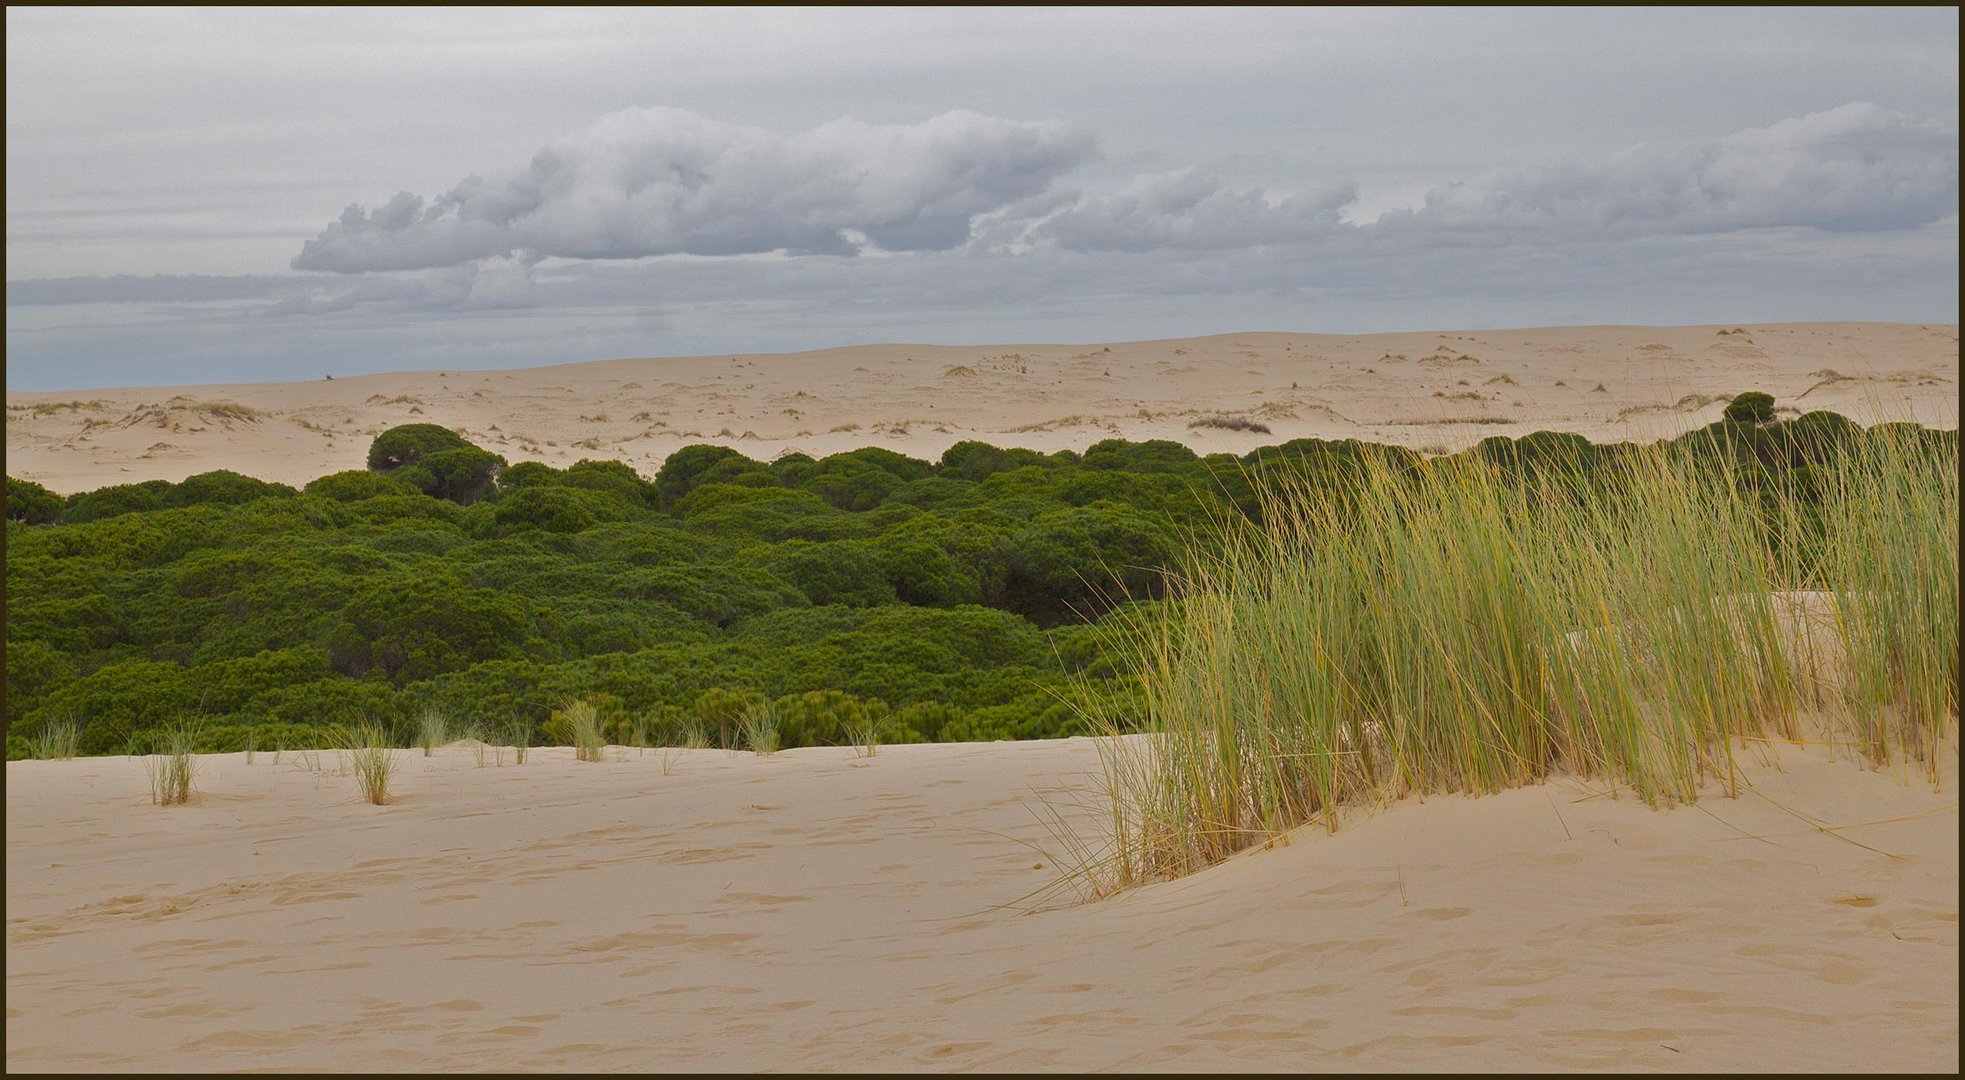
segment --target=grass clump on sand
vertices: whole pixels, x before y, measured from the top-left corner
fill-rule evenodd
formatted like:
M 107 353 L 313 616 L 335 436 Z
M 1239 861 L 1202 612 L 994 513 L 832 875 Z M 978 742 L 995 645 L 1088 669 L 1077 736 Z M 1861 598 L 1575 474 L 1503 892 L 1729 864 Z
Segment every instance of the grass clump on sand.
M 1266 434 L 1271 434 L 1271 429 L 1263 423 L 1244 417 L 1221 415 L 1214 415 L 1198 418 L 1189 422 L 1188 426 L 1190 430 L 1205 428 Z
M 548 735 L 554 739 L 573 746 L 576 754 L 576 760 L 587 762 L 603 761 L 605 743 L 597 710 L 589 703 L 582 701 L 570 701 L 552 715 L 546 726 Z
M 780 720 L 776 707 L 767 701 L 749 704 L 738 717 L 739 732 L 744 745 L 758 755 L 763 756 L 775 753 L 781 746 Z
M 1109 848 L 1080 863 L 1094 894 L 1199 869 L 1305 823 L 1336 828 L 1338 811 L 1422 792 L 1489 792 L 1534 782 L 1556 771 L 1613 778 L 1649 802 L 1691 801 L 1709 776 L 1736 788 L 1732 739 L 1752 735 L 1797 738 L 1803 712 L 1818 713 L 1876 762 L 1897 754 L 1927 764 L 1935 782 L 1942 747 L 1957 718 L 1958 498 L 1956 451 L 1878 429 L 1817 475 L 1818 500 L 1788 485 L 1755 484 L 1725 458 L 1650 447 L 1591 462 L 1558 460 L 1523 478 L 1472 455 L 1409 466 L 1371 459 L 1353 484 L 1289 482 L 1265 497 L 1260 525 L 1228 524 L 1216 551 L 1197 544 L 1176 576 L 1165 619 L 1122 623 L 1120 650 L 1141 682 L 1133 709 L 1095 708 L 1093 719 L 1108 734 L 1144 729 L 1145 735 L 1102 741 L 1110 803 Z M 1813 633 L 1846 655 L 1847 677 L 1821 678 L 1819 653 L 1795 645 Z
M 878 722 L 872 719 L 863 719 L 848 724 L 844 731 L 847 741 L 854 749 L 856 756 L 870 758 L 876 756 L 880 743 L 880 734 Z
M 385 805 L 389 800 L 389 782 L 397 766 L 397 750 L 389 734 L 380 724 L 364 722 L 342 731 L 338 740 L 348 759 L 364 801 L 374 805 Z
M 46 722 L 29 737 L 29 751 L 31 758 L 39 760 L 69 760 L 77 755 L 82 726 L 72 717 L 62 717 Z
M 195 722 L 176 721 L 151 734 L 150 741 L 151 752 L 145 757 L 145 769 L 149 782 L 153 804 L 163 806 L 180 805 L 188 802 L 193 791 L 195 764 L 193 753 L 199 730 Z
M 438 709 L 426 709 L 418 715 L 417 744 L 422 750 L 425 757 L 433 756 L 434 749 L 447 744 L 452 736 L 451 723 L 447 714 Z
M 524 765 L 531 741 L 531 727 L 522 719 L 514 718 L 507 723 L 505 733 L 513 748 L 515 764 Z

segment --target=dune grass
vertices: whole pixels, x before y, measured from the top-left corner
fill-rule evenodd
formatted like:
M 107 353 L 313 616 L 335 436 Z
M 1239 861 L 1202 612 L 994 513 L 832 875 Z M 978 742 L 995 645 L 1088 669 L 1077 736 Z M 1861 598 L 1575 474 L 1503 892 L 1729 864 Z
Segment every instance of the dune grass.
M 424 757 L 431 757 L 435 749 L 447 744 L 453 736 L 452 725 L 449 716 L 439 709 L 424 709 L 418 716 L 417 729 L 417 745 L 421 747 Z
M 780 748 L 781 742 L 778 713 L 774 705 L 768 702 L 756 702 L 746 707 L 738 718 L 738 726 L 742 744 L 761 757 L 775 753 Z
M 1819 506 L 1792 490 L 1765 490 L 1725 463 L 1654 447 L 1597 463 L 1553 463 L 1524 480 L 1471 455 L 1408 467 L 1368 460 L 1356 484 L 1286 483 L 1265 499 L 1260 527 L 1228 523 L 1215 550 L 1196 544 L 1176 575 L 1166 618 L 1119 623 L 1117 646 L 1141 681 L 1137 704 L 1093 713 L 1103 733 L 1145 732 L 1102 742 L 1110 816 L 1101 855 L 1078 861 L 1095 894 L 1196 870 L 1307 823 L 1337 828 L 1339 811 L 1429 792 L 1485 793 L 1534 782 L 1556 771 L 1609 778 L 1653 804 L 1692 800 L 1710 777 L 1734 789 L 1733 739 L 1743 736 L 1797 737 L 1804 712 L 1844 734 L 1874 762 L 1900 755 L 1926 764 L 1933 781 L 1957 716 L 1958 493 L 1956 451 L 1877 432 L 1821 473 Z M 1802 589 L 1822 598 L 1849 675 L 1825 680 L 1796 642 Z
M 346 754 L 364 801 L 374 805 L 385 805 L 389 800 L 389 783 L 397 765 L 397 750 L 387 731 L 379 724 L 364 722 L 342 730 L 337 741 Z
M 709 749 L 714 745 L 706 723 L 700 718 L 692 718 L 681 728 L 681 748 L 694 750 Z
M 30 757 L 37 760 L 69 760 L 77 755 L 81 731 L 81 724 L 74 717 L 62 717 L 45 722 L 30 736 L 28 745 Z
M 848 725 L 845 731 L 846 740 L 854 749 L 856 756 L 870 758 L 876 756 L 880 743 L 880 734 L 877 722 L 870 720 L 863 720 Z
M 180 720 L 169 724 L 152 733 L 150 739 L 150 752 L 144 759 L 153 804 L 161 806 L 181 805 L 188 802 L 194 790 L 195 759 L 193 750 L 199 731 L 197 722 Z
M 574 747 L 577 761 L 598 762 L 604 760 L 605 743 L 597 710 L 593 705 L 583 701 L 569 701 L 553 713 L 547 724 L 547 732 L 551 737 Z

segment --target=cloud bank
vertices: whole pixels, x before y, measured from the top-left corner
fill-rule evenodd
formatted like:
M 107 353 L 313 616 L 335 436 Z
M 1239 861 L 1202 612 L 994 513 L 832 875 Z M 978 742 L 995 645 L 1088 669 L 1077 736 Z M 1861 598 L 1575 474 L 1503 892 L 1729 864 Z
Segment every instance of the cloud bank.
M 1026 254 L 1035 251 L 1198 254 L 1301 246 L 1338 255 L 1411 250 L 1430 245 L 1568 242 L 1709 234 L 1763 228 L 1869 231 L 1912 229 L 1956 212 L 1959 179 L 1957 112 L 1919 119 L 1861 102 L 1731 134 L 1693 148 L 1636 148 L 1607 161 L 1513 174 L 1432 189 L 1419 206 L 1353 225 L 1342 217 L 1359 189 L 1342 178 L 1285 194 L 1227 184 L 1198 167 L 1131 177 L 1108 191 L 1081 191 L 1062 182 L 1098 155 L 1092 134 L 1074 125 L 951 112 L 913 124 L 872 125 L 845 118 L 791 136 L 728 124 L 676 108 L 640 108 L 616 112 L 536 153 L 528 166 L 487 178 L 472 176 L 430 200 L 406 191 L 378 208 L 351 207 L 303 246 L 293 268 L 344 274 L 457 267 L 489 259 L 517 260 L 496 293 L 506 305 L 526 303 L 527 268 L 544 258 L 614 260 L 674 255 L 855 255 L 864 251 Z
M 955 110 L 915 124 L 874 125 L 844 118 L 792 136 L 720 122 L 677 108 L 636 108 L 616 112 L 536 153 L 527 167 L 490 177 L 471 176 L 432 200 L 405 191 L 374 210 L 352 206 L 303 247 L 292 268 L 346 273 L 443 267 L 488 257 L 626 259 L 679 254 L 725 256 L 777 252 L 848 255 L 859 250 L 849 231 L 889 251 L 949 250 L 969 241 L 971 220 L 1045 190 L 1062 174 L 1090 160 L 1096 150 L 1089 133 L 1069 123 L 1011 121 Z

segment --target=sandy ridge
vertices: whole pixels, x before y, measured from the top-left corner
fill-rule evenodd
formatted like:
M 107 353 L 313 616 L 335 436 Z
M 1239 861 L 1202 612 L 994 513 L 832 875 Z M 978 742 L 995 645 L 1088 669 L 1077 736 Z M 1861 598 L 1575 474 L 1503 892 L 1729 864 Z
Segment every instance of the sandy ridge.
M 1298 437 L 1356 437 L 1438 451 L 1456 450 L 1488 436 L 1558 428 L 1600 439 L 1668 437 L 1717 418 L 1726 396 L 1752 388 L 1774 393 L 1785 408 L 1828 408 L 1862 420 L 1906 419 L 1944 428 L 1958 426 L 1959 350 L 1957 324 L 1799 323 L 1680 327 L 1576 327 L 1358 335 L 1255 333 L 1105 345 L 870 345 L 802 353 L 602 361 L 507 371 L 406 372 L 303 382 L 6 394 L 7 472 L 67 493 L 119 482 L 173 480 L 218 467 L 296 485 L 339 469 L 361 468 L 373 434 L 402 422 L 438 422 L 509 458 L 563 466 L 583 458 L 623 460 L 647 475 L 683 444 L 718 442 L 765 461 L 788 451 L 825 454 L 872 444 L 931 459 L 964 438 L 1044 450 L 1079 449 L 1108 437 L 1177 439 L 1205 452 L 1240 452 Z M 1253 421 L 1267 432 L 1190 426 L 1216 415 Z

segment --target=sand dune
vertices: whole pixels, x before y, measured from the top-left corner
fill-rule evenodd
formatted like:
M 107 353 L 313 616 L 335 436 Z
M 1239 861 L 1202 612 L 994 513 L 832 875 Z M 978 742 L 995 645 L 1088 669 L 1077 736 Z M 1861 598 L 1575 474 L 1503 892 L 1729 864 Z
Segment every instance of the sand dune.
M 405 756 L 392 806 L 364 805 L 326 754 L 314 772 L 292 754 L 200 758 L 202 793 L 187 808 L 152 808 L 139 762 L 123 758 L 7 764 L 7 1065 L 10 1070 L 323 1069 L 327 1070 L 946 1069 L 1297 1070 L 1956 1070 L 1958 1066 L 1958 824 L 1955 750 L 1940 794 L 1908 773 L 1874 772 L 1811 747 L 1747 752 L 1749 792 L 1663 812 L 1570 780 L 1488 797 L 1405 802 L 1188 877 L 1091 904 L 1057 903 L 1028 914 L 1009 904 L 1054 878 L 1032 802 L 1081 796 L 1098 761 L 1090 740 L 888 747 L 870 761 L 831 747 L 771 756 L 686 751 L 666 774 L 656 752 L 576 764 L 564 749 L 481 769 L 467 747 Z
M 140 762 L 122 757 L 6 764 L 7 1066 L 10 1070 L 1682 1070 L 1958 1070 L 1958 834 L 1956 747 L 1936 792 L 1912 770 L 1870 770 L 1818 747 L 1748 748 L 1743 793 L 1661 812 L 1574 780 L 1489 797 L 1406 801 L 1198 873 L 1091 904 L 1023 899 L 1059 879 L 1036 806 L 1091 801 L 1097 746 L 1077 740 L 886 747 L 872 760 L 829 747 L 773 755 L 615 751 L 616 760 L 577 764 L 566 749 L 481 767 L 470 747 L 404 755 L 392 805 L 367 806 L 332 755 L 206 756 L 190 806 L 153 808 Z M 723 441 L 759 458 L 881 445 L 930 458 L 961 438 L 1054 449 L 1121 435 L 1237 452 L 1299 436 L 1365 437 L 1438 450 L 1549 427 L 1606 438 L 1667 436 L 1715 418 L 1719 395 L 1763 388 L 1789 406 L 1957 427 L 1957 326 L 1826 324 L 1674 328 L 1599 327 L 1346 337 L 1267 333 L 1107 346 L 865 347 L 794 355 L 615 361 L 518 371 L 379 374 L 307 383 L 7 395 L 7 471 L 63 491 L 226 468 L 291 484 L 362 464 L 372 434 L 399 422 L 443 422 L 515 460 L 623 459 L 647 474 L 680 444 Z M 1215 414 L 1257 420 L 1268 433 L 1188 426 Z
M 66 492 L 222 468 L 297 485 L 328 472 L 363 467 L 369 440 L 387 427 L 410 422 L 444 423 L 508 458 L 564 466 L 582 458 L 617 459 L 650 474 L 669 453 L 692 442 L 722 443 L 764 460 L 793 449 L 817 456 L 872 444 L 931 459 L 964 438 L 1044 450 L 1079 449 L 1109 437 L 1178 439 L 1204 452 L 1243 452 L 1296 437 L 1356 437 L 1445 452 L 1489 436 L 1558 428 L 1602 439 L 1667 437 L 1718 418 L 1724 396 L 1754 388 L 1774 393 L 1785 408 L 1831 409 L 1862 420 L 1906 419 L 1942 427 L 1958 426 L 1959 331 L 1955 324 L 1812 323 L 1677 327 L 1582 327 L 1357 335 L 1262 333 L 1105 345 L 922 346 L 875 345 L 793 354 L 618 360 L 507 371 L 442 371 L 359 376 L 314 382 L 6 394 L 8 473 Z M 1191 426 L 1216 416 L 1254 421 L 1268 432 Z

